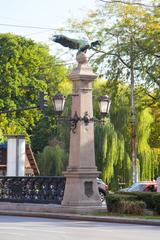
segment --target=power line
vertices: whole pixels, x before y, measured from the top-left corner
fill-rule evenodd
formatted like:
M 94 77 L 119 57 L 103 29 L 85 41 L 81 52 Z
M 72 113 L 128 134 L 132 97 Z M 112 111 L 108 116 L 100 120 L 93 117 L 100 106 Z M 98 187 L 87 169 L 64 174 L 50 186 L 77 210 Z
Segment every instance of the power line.
M 26 25 L 18 25 L 12 24 L 0 23 L 0 26 L 12 27 L 23 28 L 37 29 L 46 30 L 62 31 L 65 32 L 81 32 L 79 31 L 78 31 L 70 29 L 63 29 L 65 30 L 58 28 L 60 29 L 57 28 L 45 27 Z
M 34 32 L 26 34 L 25 33 L 25 37 L 27 37 L 33 35 L 41 34 L 52 31 L 54 30 L 45 30 L 43 31 Z

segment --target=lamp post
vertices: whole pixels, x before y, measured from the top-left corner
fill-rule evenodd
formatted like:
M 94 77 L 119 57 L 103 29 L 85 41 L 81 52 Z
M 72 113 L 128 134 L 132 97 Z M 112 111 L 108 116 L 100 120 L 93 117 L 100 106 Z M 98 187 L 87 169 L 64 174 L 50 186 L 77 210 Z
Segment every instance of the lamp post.
M 72 82 L 73 89 L 72 94 L 72 100 L 71 117 L 69 118 L 71 125 L 70 140 L 69 161 L 68 165 L 67 170 L 63 173 L 66 178 L 66 182 L 63 200 L 62 205 L 64 212 L 93 212 L 103 210 L 101 201 L 100 200 L 96 178 L 98 177 L 100 173 L 97 169 L 95 162 L 94 137 L 94 123 L 95 119 L 93 117 L 92 90 L 92 82 L 96 77 L 92 70 L 87 63 L 86 53 L 82 52 L 77 55 L 77 59 L 78 65 L 72 72 L 69 77 Z M 64 97 L 59 94 L 53 98 L 55 107 L 55 109 L 58 113 L 62 113 L 64 105 Z M 102 116 L 108 113 L 110 104 L 110 100 L 108 96 L 104 96 L 100 100 L 100 104 Z

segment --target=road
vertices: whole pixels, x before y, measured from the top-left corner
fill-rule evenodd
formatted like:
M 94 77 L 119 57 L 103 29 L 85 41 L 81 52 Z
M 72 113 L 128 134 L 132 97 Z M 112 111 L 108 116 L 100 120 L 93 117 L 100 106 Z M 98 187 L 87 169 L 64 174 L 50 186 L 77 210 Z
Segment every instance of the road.
M 158 240 L 160 236 L 160 227 L 152 226 L 136 225 L 124 224 L 97 222 L 81 221 L 61 220 L 53 219 L 24 217 L 8 216 L 0 216 L 0 240 L 96 240 L 100 239 L 117 240 L 152 240 L 150 239 Z

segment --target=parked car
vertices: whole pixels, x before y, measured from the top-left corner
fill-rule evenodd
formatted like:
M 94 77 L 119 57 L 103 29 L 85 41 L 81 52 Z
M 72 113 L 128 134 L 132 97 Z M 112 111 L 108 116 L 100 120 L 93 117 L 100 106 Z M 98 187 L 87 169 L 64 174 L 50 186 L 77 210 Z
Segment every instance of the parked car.
M 99 192 L 101 201 L 102 203 L 104 201 L 108 191 L 108 185 L 105 184 L 102 179 L 98 178 L 97 179 L 98 188 Z
M 157 192 L 157 182 L 155 181 L 145 181 L 143 182 L 139 182 L 135 183 L 129 187 L 127 188 L 121 189 L 118 191 L 123 192 Z

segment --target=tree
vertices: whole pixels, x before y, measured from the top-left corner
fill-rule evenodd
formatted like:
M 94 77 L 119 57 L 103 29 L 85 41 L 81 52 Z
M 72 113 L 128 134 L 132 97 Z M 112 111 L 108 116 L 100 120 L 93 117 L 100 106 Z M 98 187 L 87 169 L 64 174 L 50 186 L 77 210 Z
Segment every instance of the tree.
M 134 72 L 137 81 L 142 82 L 150 86 L 151 82 L 154 87 L 159 87 L 159 69 L 158 67 L 160 46 L 158 37 L 160 33 L 159 26 L 159 19 L 160 9 L 156 7 L 146 9 L 143 4 L 135 5 L 131 3 L 126 5 L 119 3 L 115 3 L 120 1 L 110 1 L 114 4 L 109 5 L 107 4 L 101 4 L 97 10 L 89 12 L 88 17 L 82 20 L 69 19 L 69 23 L 72 27 L 81 30 L 90 40 L 97 39 L 101 41 L 101 49 L 95 49 L 96 53 L 91 53 L 92 57 L 91 62 L 101 75 L 103 74 L 108 79 L 116 79 L 125 81 L 130 78 L 131 62 L 132 60 L 134 64 Z
M 41 174 L 41 175 L 48 176 L 57 176 L 61 175 L 63 170 L 65 170 L 66 166 L 67 155 L 64 149 L 61 145 L 62 144 L 57 142 L 59 141 L 53 140 L 55 141 L 51 141 L 50 144 L 44 147 L 43 151 L 38 153 L 37 155 L 37 159 Z
M 138 157 L 140 164 L 140 178 L 143 180 L 154 179 L 154 171 L 155 167 L 154 164 L 156 165 L 155 157 L 156 157 L 153 150 L 150 146 L 149 143 L 149 139 L 151 131 L 151 124 L 152 124 L 154 120 L 152 115 L 151 114 L 151 109 L 147 108 L 146 107 L 139 115 L 139 122 L 137 131 L 138 139 Z
M 95 143 L 96 161 L 98 168 L 102 173 L 102 178 L 109 184 L 112 189 L 117 189 L 121 183 L 125 183 L 127 185 L 131 183 L 130 179 L 131 175 L 131 160 L 129 156 L 130 147 L 128 146 L 129 126 L 128 122 L 129 108 L 129 94 L 127 94 L 127 86 L 119 82 L 113 81 L 101 81 L 97 80 L 94 85 L 94 96 L 96 96 L 95 101 L 97 103 L 97 98 L 105 94 L 110 94 L 111 99 L 112 99 L 110 115 L 110 122 L 107 118 L 104 123 L 100 124 L 96 124 L 95 129 Z M 94 112 L 98 115 L 97 105 L 98 104 L 94 104 Z
M 98 168 L 102 173 L 102 178 L 110 185 L 111 189 L 118 189 L 119 185 L 124 184 L 127 186 L 131 183 L 132 170 L 130 152 L 131 147 L 130 144 L 130 133 L 131 129 L 130 122 L 130 90 L 128 85 L 118 81 L 111 81 L 97 80 L 94 85 L 94 111 L 98 119 L 98 109 L 97 100 L 100 96 L 105 94 L 110 95 L 112 102 L 111 101 L 110 120 L 106 120 L 102 125 L 96 124 L 95 129 L 95 143 L 96 161 Z M 155 143 L 157 140 L 157 136 L 152 135 L 151 129 L 157 124 L 152 111 L 154 110 L 145 103 L 149 103 L 150 98 L 144 94 L 146 89 L 142 86 L 137 86 L 135 90 L 136 98 L 135 104 L 137 115 L 137 140 L 138 144 L 137 155 L 137 166 L 138 180 L 155 179 L 159 172 L 159 155 L 158 146 L 149 144 L 149 139 L 153 136 Z
M 62 63 L 61 65 L 57 64 L 59 60 L 49 54 L 49 50 L 47 46 L 40 44 L 38 44 L 31 40 L 23 37 L 10 34 L 0 34 L 0 63 L 1 67 L 0 72 L 0 110 L 1 112 L 6 110 L 19 109 L 26 107 L 34 107 L 38 106 L 39 102 L 39 95 L 40 91 L 46 91 L 48 95 L 52 97 L 58 89 L 65 89 L 64 84 L 66 85 L 67 78 L 66 77 L 67 70 Z M 42 112 L 37 109 L 33 109 L 33 110 L 13 112 L 8 114 L 0 114 L 1 141 L 4 141 L 2 134 L 33 134 L 32 131 L 37 124 L 40 120 L 42 116 Z
M 157 40 L 160 32 L 159 29 L 159 8 L 151 8 L 146 10 L 146 6 L 137 3 L 133 5 L 128 1 L 108 1 L 116 4 L 109 8 L 107 3 L 94 12 L 90 12 L 89 17 L 81 21 L 72 21 L 72 27 L 78 26 L 90 39 L 97 38 L 101 41 L 102 44 L 101 49 L 95 49 L 96 54 L 94 54 L 93 66 L 108 79 L 125 81 L 130 79 L 131 97 L 131 152 L 133 167 L 133 182 L 137 182 L 137 168 L 136 164 L 137 160 L 136 137 L 136 123 L 135 100 L 135 79 L 142 83 L 142 82 L 149 86 L 149 91 L 151 86 L 155 88 L 159 88 L 159 73 L 157 61 L 159 58 L 159 40 Z M 112 15 L 114 12 L 115 16 L 112 23 L 106 16 L 107 14 Z M 156 39 L 154 43 L 152 39 Z M 106 3 L 107 1 L 101 1 Z M 116 12 L 114 11 L 116 6 Z M 154 50 L 152 49 L 154 44 Z

